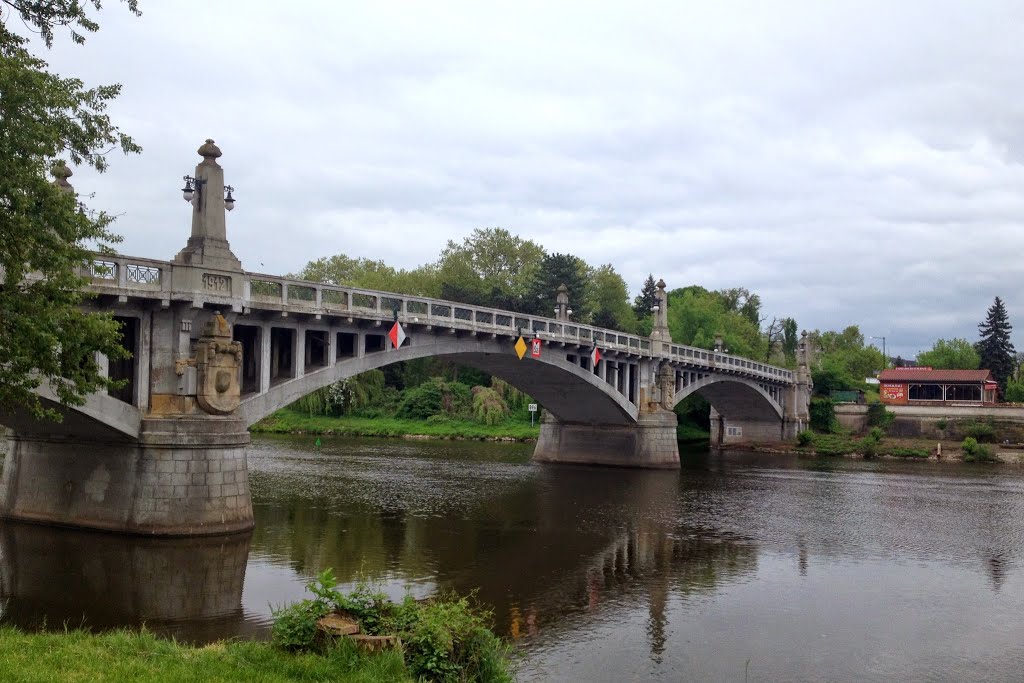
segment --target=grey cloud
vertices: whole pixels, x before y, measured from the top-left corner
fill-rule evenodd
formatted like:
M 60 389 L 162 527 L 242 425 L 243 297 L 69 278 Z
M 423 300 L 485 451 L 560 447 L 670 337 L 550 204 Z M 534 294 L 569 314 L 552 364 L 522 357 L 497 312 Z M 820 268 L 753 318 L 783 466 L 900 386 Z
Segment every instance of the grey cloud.
M 96 194 L 94 203 L 120 215 L 123 252 L 168 259 L 182 246 L 189 232 L 189 213 L 177 190 L 204 137 L 216 138 L 239 203 L 228 224 L 233 247 L 249 269 L 282 273 L 297 270 L 312 258 L 343 252 L 412 267 L 434 258 L 448 239 L 460 239 L 476 227 L 499 225 L 595 264 L 613 263 L 635 292 L 649 271 L 672 286 L 747 287 L 761 294 L 767 314 L 792 315 L 804 329 L 860 324 L 866 334 L 886 334 L 889 349 L 908 357 L 940 337 L 976 337 L 976 327 L 995 294 L 1005 297 L 1011 317 L 1024 329 L 1024 271 L 1022 117 L 1024 7 L 1015 2 L 709 3 L 600 3 L 587 6 L 548 3 L 421 5 L 318 2 L 297 9 L 278 2 L 223 3 L 182 0 L 175 3 L 146 3 L 138 21 L 113 4 L 100 14 L 102 30 L 83 47 L 59 46 L 48 55 L 56 71 L 95 83 L 122 82 L 125 90 L 110 112 L 146 149 L 141 157 L 116 159 L 105 177 L 80 169 L 74 179 L 79 190 Z

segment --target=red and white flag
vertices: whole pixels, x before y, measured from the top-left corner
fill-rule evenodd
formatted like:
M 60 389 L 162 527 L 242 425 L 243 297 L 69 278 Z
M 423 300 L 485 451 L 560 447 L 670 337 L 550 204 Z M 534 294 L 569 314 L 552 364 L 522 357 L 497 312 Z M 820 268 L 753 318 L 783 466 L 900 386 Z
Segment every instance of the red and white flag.
M 595 346 L 592 351 L 590 355 L 591 363 L 591 367 L 596 368 L 599 362 L 602 358 L 602 355 L 599 349 Z
M 403 328 L 397 320 L 390 330 L 388 335 L 395 349 L 400 348 L 405 339 L 407 338 Z

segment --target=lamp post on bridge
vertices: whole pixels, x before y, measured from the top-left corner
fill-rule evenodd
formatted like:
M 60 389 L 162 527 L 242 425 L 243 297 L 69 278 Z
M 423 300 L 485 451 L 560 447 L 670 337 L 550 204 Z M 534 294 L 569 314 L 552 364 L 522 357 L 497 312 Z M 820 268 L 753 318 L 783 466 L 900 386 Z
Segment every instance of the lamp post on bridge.
M 556 306 L 554 310 L 555 319 L 564 322 L 568 322 L 573 311 L 569 306 L 568 287 L 563 283 L 558 287 L 556 295 Z
M 236 204 L 233 195 L 234 188 L 224 183 L 224 172 L 217 160 L 223 154 L 212 139 L 208 139 L 196 151 L 203 159 L 196 167 L 193 175 L 184 175 L 184 186 L 181 191 L 184 199 L 192 204 L 192 232 L 185 247 L 174 258 L 175 263 L 228 270 L 241 270 L 241 263 L 231 250 L 226 236 L 226 211 L 232 210 Z

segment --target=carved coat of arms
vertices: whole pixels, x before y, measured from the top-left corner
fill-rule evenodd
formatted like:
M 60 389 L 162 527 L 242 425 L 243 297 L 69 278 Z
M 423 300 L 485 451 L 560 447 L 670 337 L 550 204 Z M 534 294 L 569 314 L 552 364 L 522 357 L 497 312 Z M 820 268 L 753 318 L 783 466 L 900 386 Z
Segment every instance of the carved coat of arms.
M 242 360 L 242 347 L 240 343 L 232 340 L 231 326 L 218 311 L 206 325 L 197 347 L 196 363 L 197 367 L 197 399 L 200 406 L 208 413 L 222 415 L 232 413 L 240 404 L 240 388 L 239 377 Z

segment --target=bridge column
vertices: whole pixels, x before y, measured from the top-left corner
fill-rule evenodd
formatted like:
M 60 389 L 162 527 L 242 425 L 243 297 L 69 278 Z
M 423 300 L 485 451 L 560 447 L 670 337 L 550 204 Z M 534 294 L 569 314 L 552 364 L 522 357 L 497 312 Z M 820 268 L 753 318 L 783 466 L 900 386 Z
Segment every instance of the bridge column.
M 248 486 L 246 452 L 250 434 L 240 419 L 214 420 L 203 418 L 144 419 L 138 443 L 85 439 L 8 435 L 8 452 L 0 485 L 0 515 L 15 520 L 151 535 L 192 535 L 221 534 L 250 529 L 254 523 Z
M 782 433 L 782 440 L 795 440 L 799 432 L 809 427 L 810 420 L 809 409 L 813 385 L 809 365 L 809 352 L 807 336 L 807 332 L 803 330 L 797 349 L 797 359 L 798 365 L 795 375 L 795 384 L 786 390 L 783 400 L 784 415 Z
M 598 465 L 643 468 L 674 469 L 679 467 L 679 455 L 676 428 L 677 422 L 675 414 L 670 411 L 641 412 L 635 425 L 574 424 L 560 421 L 546 411 L 542 414 L 539 438 L 534 451 L 533 461 L 552 463 Z

